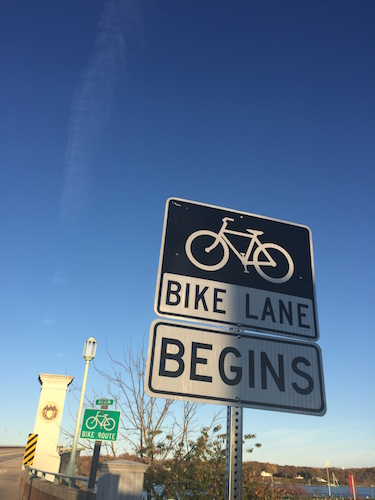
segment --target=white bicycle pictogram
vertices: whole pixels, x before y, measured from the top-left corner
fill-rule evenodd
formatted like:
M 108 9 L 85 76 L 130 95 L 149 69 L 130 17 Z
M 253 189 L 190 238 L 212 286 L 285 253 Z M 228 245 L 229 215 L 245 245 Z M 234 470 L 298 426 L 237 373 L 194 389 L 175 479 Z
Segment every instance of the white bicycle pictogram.
M 116 425 L 115 421 L 112 417 L 108 417 L 108 413 L 106 413 L 98 411 L 96 415 L 95 416 L 91 416 L 87 419 L 86 424 L 87 429 L 92 430 L 96 428 L 99 425 L 101 429 L 103 428 L 108 432 L 114 429 Z
M 222 220 L 222 225 L 220 229 L 217 233 L 213 231 L 204 229 L 193 232 L 186 240 L 185 247 L 186 254 L 192 264 L 201 269 L 207 271 L 217 271 L 224 267 L 228 262 L 230 253 L 230 248 L 244 266 L 244 272 L 249 273 L 248 266 L 253 266 L 259 275 L 266 280 L 273 283 L 285 283 L 291 278 L 294 272 L 294 264 L 292 259 L 288 252 L 281 246 L 273 243 L 263 243 L 258 239 L 265 232 L 253 229 L 248 229 L 244 232 L 227 229 L 228 222 L 234 222 L 234 218 L 224 217 Z M 194 255 L 193 243 L 204 237 L 200 242 L 213 240 L 211 244 L 205 245 L 204 252 L 208 254 L 221 244 L 222 249 L 222 254 L 218 262 L 206 264 L 197 259 Z M 239 236 L 250 239 L 246 252 L 240 252 L 226 235 L 232 235 Z M 270 268 L 274 269 L 285 261 L 286 258 L 286 272 L 283 271 L 282 276 L 272 276 L 266 272 Z M 275 257 L 271 257 L 270 250 Z M 253 252 L 252 260 L 249 259 Z

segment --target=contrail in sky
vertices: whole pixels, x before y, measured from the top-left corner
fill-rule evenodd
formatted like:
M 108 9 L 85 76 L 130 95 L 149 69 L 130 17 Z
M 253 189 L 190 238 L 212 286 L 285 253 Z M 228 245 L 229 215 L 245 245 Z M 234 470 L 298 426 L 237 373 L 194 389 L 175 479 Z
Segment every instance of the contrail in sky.
M 129 16 L 132 0 L 107 0 L 104 5 L 104 10 L 99 25 L 99 32 L 95 41 L 95 51 L 81 73 L 79 83 L 72 102 L 69 124 L 67 149 L 65 154 L 64 171 L 64 182 L 60 205 L 60 219 L 63 227 L 76 219 L 80 212 L 87 206 L 88 188 L 88 174 L 89 164 L 93 154 L 95 145 L 100 138 L 101 131 L 108 120 L 113 89 L 116 80 L 124 65 L 125 55 L 125 21 L 129 21 Z

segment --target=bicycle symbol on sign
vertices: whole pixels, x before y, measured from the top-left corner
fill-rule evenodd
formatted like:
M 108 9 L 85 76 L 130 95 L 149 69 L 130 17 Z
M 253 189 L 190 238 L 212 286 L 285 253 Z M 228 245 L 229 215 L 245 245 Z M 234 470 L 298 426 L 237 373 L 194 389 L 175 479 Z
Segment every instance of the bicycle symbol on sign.
M 92 430 L 96 428 L 99 425 L 101 429 L 105 428 L 104 429 L 109 432 L 113 430 L 115 428 L 116 424 L 115 420 L 111 417 L 108 417 L 108 413 L 106 413 L 98 411 L 95 416 L 91 416 L 87 419 L 86 424 L 87 429 Z
M 263 243 L 258 239 L 265 232 L 253 229 L 248 229 L 244 232 L 227 229 L 228 222 L 234 222 L 234 218 L 224 217 L 222 220 L 222 225 L 220 229 L 217 233 L 213 231 L 206 229 L 196 231 L 189 236 L 186 241 L 185 246 L 186 255 L 193 264 L 200 269 L 207 271 L 216 271 L 224 267 L 227 263 L 229 259 L 229 248 L 233 252 L 240 261 L 244 268 L 244 273 L 249 273 L 248 266 L 253 266 L 259 275 L 264 279 L 273 283 L 285 283 L 291 278 L 294 272 L 294 264 L 292 259 L 288 252 L 281 246 L 273 243 Z M 208 240 L 209 244 L 205 243 L 204 252 L 208 254 L 220 245 L 222 248 L 222 253 L 218 262 L 206 264 L 202 262 L 203 258 L 194 256 L 194 247 L 198 239 L 202 244 Z M 234 235 L 250 239 L 246 252 L 240 252 L 234 245 L 227 235 Z M 281 276 L 274 276 L 267 272 L 270 268 L 274 269 L 283 264 L 285 265 L 285 259 L 287 265 Z M 253 252 L 252 260 L 249 259 Z

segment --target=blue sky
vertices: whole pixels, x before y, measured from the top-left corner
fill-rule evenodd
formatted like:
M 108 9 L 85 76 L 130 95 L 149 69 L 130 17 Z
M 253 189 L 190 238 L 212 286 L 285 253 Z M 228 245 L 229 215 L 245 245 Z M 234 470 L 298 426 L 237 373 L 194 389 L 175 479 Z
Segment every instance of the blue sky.
M 84 367 L 82 352 L 84 340 L 93 335 L 99 343 L 95 363 L 99 369 L 109 369 L 106 343 L 111 354 L 120 356 L 124 345 L 131 342 L 135 349 L 148 335 L 150 324 L 156 317 L 153 307 L 165 203 L 168 197 L 178 197 L 308 225 L 313 237 L 320 334 L 328 409 L 324 418 L 244 409 L 244 432 L 255 432 L 263 447 L 244 459 L 299 465 L 351 467 L 375 465 L 374 396 L 374 327 L 371 313 L 375 296 L 373 255 L 374 235 L 374 170 L 375 6 L 373 0 L 255 1 L 101 1 L 93 0 L 27 3 L 17 0 L 4 3 L 1 23 L 0 208 L 1 380 L 0 444 L 24 444 L 33 427 L 39 398 L 38 373 L 72 374 L 80 386 Z M 74 414 L 76 402 L 72 393 L 68 393 L 62 425 L 69 426 L 69 410 Z M 100 389 L 102 380 L 91 366 L 87 390 Z M 207 404 L 202 411 L 202 422 L 219 408 Z

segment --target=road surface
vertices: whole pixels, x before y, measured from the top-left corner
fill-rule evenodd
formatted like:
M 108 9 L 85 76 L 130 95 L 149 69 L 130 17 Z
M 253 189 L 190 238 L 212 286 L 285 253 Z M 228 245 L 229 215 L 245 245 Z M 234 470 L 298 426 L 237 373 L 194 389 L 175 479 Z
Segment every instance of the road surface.
M 25 447 L 0 447 L 0 500 L 18 500 L 19 496 L 19 483 L 23 458 Z

